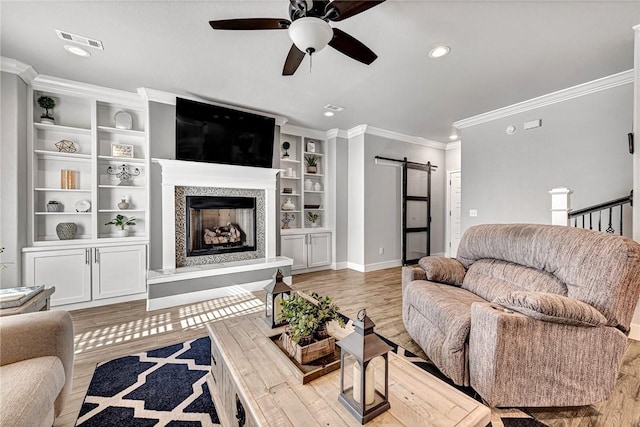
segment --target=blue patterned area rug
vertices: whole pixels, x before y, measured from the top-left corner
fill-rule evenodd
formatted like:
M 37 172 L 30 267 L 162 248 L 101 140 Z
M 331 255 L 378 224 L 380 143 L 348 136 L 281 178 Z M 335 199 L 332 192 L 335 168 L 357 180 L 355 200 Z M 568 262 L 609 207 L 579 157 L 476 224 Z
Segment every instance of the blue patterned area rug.
M 155 426 L 184 427 L 213 426 L 219 425 L 219 420 L 207 385 L 205 376 L 210 368 L 210 341 L 208 337 L 198 339 L 112 360 L 99 364 L 96 368 L 80 411 L 76 425 L 85 427 L 134 426 L 138 427 Z
M 149 426 L 190 427 L 218 426 L 219 420 L 205 378 L 210 368 L 210 338 L 205 337 L 105 362 L 97 366 L 75 425 L 84 427 Z M 517 408 L 504 411 L 494 409 L 492 415 L 493 427 L 542 427 L 547 426 Z M 381 336 L 392 347 L 394 352 L 450 385 L 480 401 L 479 397 L 472 388 L 456 386 L 432 364 Z

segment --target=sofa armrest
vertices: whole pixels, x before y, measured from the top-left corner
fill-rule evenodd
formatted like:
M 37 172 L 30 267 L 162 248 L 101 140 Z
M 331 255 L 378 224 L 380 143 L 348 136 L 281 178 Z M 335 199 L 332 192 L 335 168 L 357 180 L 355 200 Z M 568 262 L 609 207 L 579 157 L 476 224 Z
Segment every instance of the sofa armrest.
M 536 292 L 516 291 L 494 299 L 493 303 L 497 304 L 538 320 L 563 324 L 578 326 L 602 326 L 606 324 L 607 320 L 602 313 L 593 307 L 581 301 L 552 293 Z
M 60 413 L 64 399 L 71 389 L 73 375 L 74 345 L 73 323 L 70 314 L 65 311 L 45 311 L 0 317 L 0 366 L 38 357 L 47 356 L 56 356 L 61 360 L 65 373 L 65 385 L 55 403 L 55 410 L 56 416 Z
M 466 272 L 465 266 L 456 259 L 437 256 L 428 256 L 420 259 L 418 263 L 421 268 L 425 271 L 426 276 L 426 280 L 457 286 L 461 286 L 463 282 Z
M 583 406 L 608 399 L 614 389 L 619 367 L 628 344 L 626 335 L 614 327 L 585 327 L 541 321 L 491 303 L 472 303 L 471 308 L 471 326 L 469 338 L 469 368 L 471 385 L 491 407 L 545 406 Z

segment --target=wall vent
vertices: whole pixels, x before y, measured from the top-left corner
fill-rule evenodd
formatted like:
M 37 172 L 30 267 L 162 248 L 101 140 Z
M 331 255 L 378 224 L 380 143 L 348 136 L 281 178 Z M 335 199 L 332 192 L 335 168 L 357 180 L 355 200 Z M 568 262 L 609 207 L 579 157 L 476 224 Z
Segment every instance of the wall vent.
M 345 108 L 343 107 L 338 106 L 330 104 L 328 104 L 324 106 L 324 109 L 329 111 L 336 112 L 341 112 L 345 110 Z
M 82 36 L 68 32 L 56 29 L 55 31 L 60 39 L 67 41 L 69 41 L 97 49 L 104 50 L 103 45 L 101 41 Z

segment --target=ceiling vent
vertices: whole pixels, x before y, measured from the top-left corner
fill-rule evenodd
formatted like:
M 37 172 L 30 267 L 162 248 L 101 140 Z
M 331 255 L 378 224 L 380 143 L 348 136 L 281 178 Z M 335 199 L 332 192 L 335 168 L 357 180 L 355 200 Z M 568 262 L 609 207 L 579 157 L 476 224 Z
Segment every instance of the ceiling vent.
M 338 106 L 330 104 L 328 104 L 324 106 L 324 109 L 329 111 L 336 112 L 341 112 L 345 110 L 345 108 L 343 107 Z
M 97 49 L 103 50 L 103 45 L 101 41 L 78 35 L 68 32 L 55 29 L 56 32 L 59 38 L 65 41 L 69 41 Z

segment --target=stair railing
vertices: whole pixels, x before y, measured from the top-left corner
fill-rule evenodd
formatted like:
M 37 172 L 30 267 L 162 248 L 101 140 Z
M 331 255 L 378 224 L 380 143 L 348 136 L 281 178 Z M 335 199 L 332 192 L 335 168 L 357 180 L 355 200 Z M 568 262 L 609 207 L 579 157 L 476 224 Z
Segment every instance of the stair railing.
M 575 227 L 587 228 L 593 231 L 594 227 L 594 219 L 597 220 L 597 230 L 602 232 L 603 220 L 603 212 L 604 214 L 604 223 L 607 227 L 604 231 L 612 234 L 616 232 L 613 224 L 619 223 L 618 233 L 623 236 L 623 231 L 624 205 L 628 204 L 633 208 L 633 189 L 630 195 L 599 204 L 579 210 L 569 212 L 568 216 L 570 222 Z

